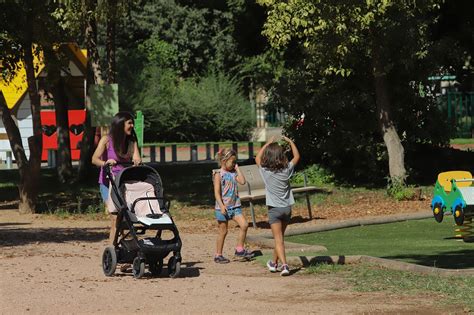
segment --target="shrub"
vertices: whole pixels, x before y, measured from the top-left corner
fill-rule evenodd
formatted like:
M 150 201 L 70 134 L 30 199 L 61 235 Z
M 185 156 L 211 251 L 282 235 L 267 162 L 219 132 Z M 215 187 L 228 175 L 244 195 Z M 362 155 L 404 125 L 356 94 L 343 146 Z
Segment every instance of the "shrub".
M 406 200 L 411 200 L 413 199 L 415 195 L 415 191 L 414 187 L 410 185 L 406 185 L 404 180 L 402 179 L 394 179 L 388 178 L 387 181 L 388 181 L 387 188 L 387 194 L 391 197 L 399 201 Z
M 302 171 L 297 172 L 293 178 L 292 177 L 291 183 L 295 185 L 304 185 L 304 174 L 306 174 L 308 182 L 307 184 L 316 186 L 333 185 L 335 179 L 334 175 L 324 168 L 318 165 L 314 164 L 306 168 Z
M 177 81 L 175 75 L 170 70 L 164 71 L 158 68 L 149 70 L 153 79 L 147 80 L 149 87 L 142 89 L 142 101 L 136 109 L 140 109 L 144 112 L 145 120 L 145 141 L 154 141 L 183 142 L 195 141 L 248 140 L 251 131 L 254 124 L 254 120 L 250 102 L 245 99 L 241 93 L 239 84 L 233 79 L 223 73 L 212 73 L 204 77 Z

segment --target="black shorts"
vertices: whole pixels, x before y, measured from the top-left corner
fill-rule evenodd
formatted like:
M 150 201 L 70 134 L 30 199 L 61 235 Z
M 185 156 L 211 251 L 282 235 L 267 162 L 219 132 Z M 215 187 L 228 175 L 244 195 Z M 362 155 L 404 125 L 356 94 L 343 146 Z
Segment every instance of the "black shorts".
M 289 223 L 291 218 L 291 206 L 283 207 L 273 207 L 269 206 L 268 209 L 268 220 L 270 225 L 274 223 L 280 222 Z

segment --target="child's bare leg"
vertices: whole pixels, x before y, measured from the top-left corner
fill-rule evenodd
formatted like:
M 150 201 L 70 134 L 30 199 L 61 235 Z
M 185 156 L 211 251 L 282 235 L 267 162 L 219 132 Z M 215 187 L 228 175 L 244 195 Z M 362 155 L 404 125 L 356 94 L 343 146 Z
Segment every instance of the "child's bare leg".
M 279 221 L 272 224 L 271 223 L 271 228 L 275 243 L 274 256 L 275 263 L 279 260 L 283 263 L 281 264 L 286 264 L 286 257 L 284 245 L 283 232 L 283 225 L 281 221 Z M 285 228 L 286 230 L 286 225 Z
M 218 255 L 222 255 L 223 251 L 224 242 L 227 234 L 227 230 L 228 222 L 224 221 L 218 221 L 218 235 L 216 245 L 216 254 Z
M 240 228 L 238 237 L 237 242 L 237 248 L 243 248 L 244 246 L 245 241 L 248 228 L 248 223 L 243 215 L 235 215 L 233 219 L 237 222 Z

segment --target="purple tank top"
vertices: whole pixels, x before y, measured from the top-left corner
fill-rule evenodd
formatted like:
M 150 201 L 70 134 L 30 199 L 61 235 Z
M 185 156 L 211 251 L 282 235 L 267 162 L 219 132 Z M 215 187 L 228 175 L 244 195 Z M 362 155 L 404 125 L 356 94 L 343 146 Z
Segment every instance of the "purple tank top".
M 108 136 L 108 147 L 104 153 L 103 152 L 102 159 L 103 161 L 107 161 L 109 159 L 113 159 L 118 162 L 129 162 L 132 160 L 131 159 L 128 155 L 126 158 L 122 158 L 117 155 L 114 149 L 113 144 L 112 137 Z M 104 168 L 101 168 L 99 176 L 99 183 L 105 185 L 105 186 L 109 186 L 109 182 L 103 169 Z M 114 177 L 118 175 L 119 172 L 125 168 L 123 165 L 116 165 L 112 167 L 112 173 Z

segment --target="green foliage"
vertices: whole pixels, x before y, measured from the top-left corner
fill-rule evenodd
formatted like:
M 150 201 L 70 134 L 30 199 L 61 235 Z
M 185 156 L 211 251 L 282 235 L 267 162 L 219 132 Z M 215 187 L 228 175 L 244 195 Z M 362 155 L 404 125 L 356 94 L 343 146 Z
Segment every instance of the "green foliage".
M 406 200 L 412 200 L 415 195 L 415 191 L 413 186 L 406 185 L 405 181 L 403 179 L 393 178 L 387 178 L 388 183 L 387 186 L 387 194 L 391 197 L 399 201 Z
M 333 185 L 335 180 L 334 175 L 324 168 L 318 165 L 314 164 L 309 166 L 302 171 L 296 173 L 291 180 L 292 185 L 304 185 L 304 174 L 307 178 L 307 184 L 310 185 L 318 186 Z
M 145 141 L 207 141 L 230 140 L 246 140 L 253 125 L 253 115 L 250 104 L 242 95 L 239 84 L 233 79 L 221 73 L 211 73 L 199 80 L 191 79 L 185 79 L 176 83 L 174 74 L 171 70 L 165 71 L 157 67 L 146 71 L 151 72 L 150 76 L 155 79 L 147 80 L 148 85 L 142 95 L 140 105 L 137 109 L 142 109 L 146 118 Z
M 270 63 L 265 63 L 260 60 L 253 62 L 253 56 L 262 52 L 266 42 L 260 32 L 264 20 L 263 9 L 253 2 L 240 0 L 193 2 L 185 0 L 153 0 L 130 4 L 129 18 L 121 21 L 120 32 L 118 40 L 118 78 L 120 89 L 121 108 L 131 110 L 143 110 L 145 117 L 147 141 L 171 141 L 246 140 L 253 125 L 250 103 L 244 100 L 242 81 L 255 75 L 268 77 L 272 67 Z M 265 73 L 260 72 L 256 64 L 264 64 Z M 238 80 L 229 78 L 236 76 Z
M 130 18 L 124 21 L 122 28 L 124 32 L 119 45 L 127 50 L 133 50 L 139 44 L 156 47 L 156 43 L 168 43 L 174 52 L 172 68 L 178 75 L 186 77 L 206 74 L 211 69 L 225 70 L 238 63 L 240 58 L 236 46 L 236 42 L 233 36 L 235 15 L 239 13 L 240 7 L 238 2 L 215 4 L 205 4 L 175 0 L 154 0 L 143 2 L 135 2 L 130 5 Z M 147 56 L 149 60 L 155 58 L 152 54 Z M 160 54 L 160 51 L 147 51 Z
M 330 169 L 338 178 L 358 182 L 374 182 L 382 184 L 388 170 L 388 153 L 383 141 L 374 89 L 374 61 L 380 61 L 390 90 L 390 110 L 391 119 L 404 146 L 409 149 L 420 143 L 446 144 L 449 138 L 445 121 L 431 93 L 420 93 L 419 86 L 428 86 L 427 77 L 434 70 L 428 28 L 436 20 L 439 1 L 430 1 L 420 4 L 405 1 L 361 2 L 344 3 L 339 1 L 316 2 L 307 0 L 299 1 L 262 0 L 258 2 L 268 7 L 268 15 L 264 31 L 272 46 L 283 50 L 287 61 L 285 70 L 272 90 L 270 108 L 284 108 L 291 118 L 285 128 L 286 133 L 295 139 L 302 149 L 303 156 L 310 159 L 309 163 L 317 163 Z M 304 114 L 304 125 L 298 122 Z

